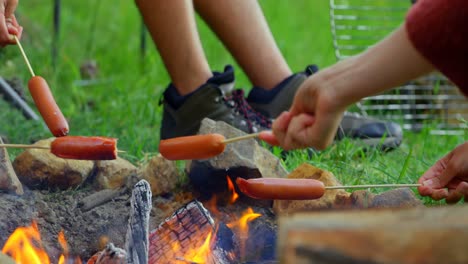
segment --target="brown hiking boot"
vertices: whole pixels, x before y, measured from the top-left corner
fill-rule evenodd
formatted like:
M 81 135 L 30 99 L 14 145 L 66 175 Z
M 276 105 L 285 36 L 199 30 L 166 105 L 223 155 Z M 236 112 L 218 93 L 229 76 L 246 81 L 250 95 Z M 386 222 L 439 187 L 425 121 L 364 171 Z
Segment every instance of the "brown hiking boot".
M 228 78 L 220 78 L 226 76 L 216 76 L 195 91 L 187 98 L 183 102 L 178 108 L 173 107 L 167 100 L 163 99 L 163 117 L 161 129 L 161 139 L 165 139 L 196 134 L 203 118 L 209 118 L 216 121 L 223 121 L 247 133 L 253 133 L 271 128 L 271 121 L 251 108 L 246 101 L 242 90 L 234 90 L 229 97 L 225 96 L 222 87 L 229 86 L 226 80 L 231 80 Z M 231 72 L 224 71 L 226 75 L 233 74 L 232 70 Z

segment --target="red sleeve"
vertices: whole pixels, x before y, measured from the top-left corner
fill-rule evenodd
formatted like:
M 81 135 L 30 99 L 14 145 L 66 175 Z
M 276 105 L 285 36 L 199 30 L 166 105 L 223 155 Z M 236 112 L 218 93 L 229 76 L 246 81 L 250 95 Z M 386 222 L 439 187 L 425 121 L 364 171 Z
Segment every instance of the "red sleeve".
M 406 19 L 406 27 L 411 41 L 417 50 L 437 68 L 457 85 L 466 96 L 468 96 L 468 0 L 420 0 L 411 8 Z

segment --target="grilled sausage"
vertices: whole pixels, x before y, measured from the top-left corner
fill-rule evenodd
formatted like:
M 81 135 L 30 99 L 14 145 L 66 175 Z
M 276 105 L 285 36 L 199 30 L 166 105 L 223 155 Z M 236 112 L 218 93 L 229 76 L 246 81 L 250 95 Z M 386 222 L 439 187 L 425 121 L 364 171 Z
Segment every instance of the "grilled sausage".
M 39 76 L 35 76 L 30 79 L 28 83 L 28 87 L 35 104 L 39 111 L 43 119 L 51 132 L 55 137 L 59 137 L 67 135 L 69 131 L 69 127 L 67 122 L 55 101 L 48 85 L 45 79 Z
M 224 151 L 225 147 L 224 141 L 225 137 L 220 134 L 207 134 L 203 135 L 199 135 L 180 137 L 173 138 L 165 140 L 161 140 L 159 146 L 159 151 L 162 156 L 169 160 L 189 160 L 208 159 L 220 154 Z
M 252 198 L 270 200 L 302 200 L 317 199 L 323 196 L 325 189 L 324 184 L 320 181 L 312 179 L 294 179 L 272 178 L 262 178 L 250 179 L 248 180 L 238 177 L 236 182 L 241 192 Z
M 51 152 L 58 157 L 67 159 L 90 160 L 113 160 L 117 158 L 117 146 L 116 148 L 117 139 L 114 138 L 102 137 L 66 136 L 62 137 L 59 137 L 53 140 L 51 144 Z

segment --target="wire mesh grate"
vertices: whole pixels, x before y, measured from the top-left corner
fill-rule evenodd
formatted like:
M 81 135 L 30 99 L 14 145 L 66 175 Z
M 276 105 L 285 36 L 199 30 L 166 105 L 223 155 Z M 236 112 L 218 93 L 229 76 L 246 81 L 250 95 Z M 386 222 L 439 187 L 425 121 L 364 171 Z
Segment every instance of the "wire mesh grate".
M 382 94 L 365 98 L 357 105 L 363 114 L 396 121 L 402 124 L 404 129 L 418 131 L 429 125 L 433 134 L 455 134 L 464 133 L 468 125 L 468 103 L 465 98 L 451 82 L 441 74 L 435 73 L 412 81 L 402 86 Z M 334 49 L 337 59 L 341 60 L 354 55 L 363 51 L 383 38 L 403 23 L 406 14 L 414 1 L 408 0 L 330 0 L 330 18 Z

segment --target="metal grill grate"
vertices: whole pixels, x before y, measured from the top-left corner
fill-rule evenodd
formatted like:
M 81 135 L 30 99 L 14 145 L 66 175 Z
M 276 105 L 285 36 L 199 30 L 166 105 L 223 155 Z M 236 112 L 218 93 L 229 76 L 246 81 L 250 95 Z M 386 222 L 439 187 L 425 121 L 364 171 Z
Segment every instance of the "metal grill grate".
M 364 99 L 357 105 L 364 115 L 370 115 L 399 122 L 406 129 L 417 131 L 428 125 L 432 128 L 431 132 L 435 134 L 455 134 L 464 133 L 463 129 L 467 129 L 468 111 L 468 103 L 464 96 L 460 94 L 457 88 L 441 74 L 432 74 L 408 83 L 391 91 Z M 413 1 L 409 0 L 330 0 L 330 14 L 331 28 L 336 57 L 340 60 L 361 52 L 377 42 L 403 23 L 405 16 Z

